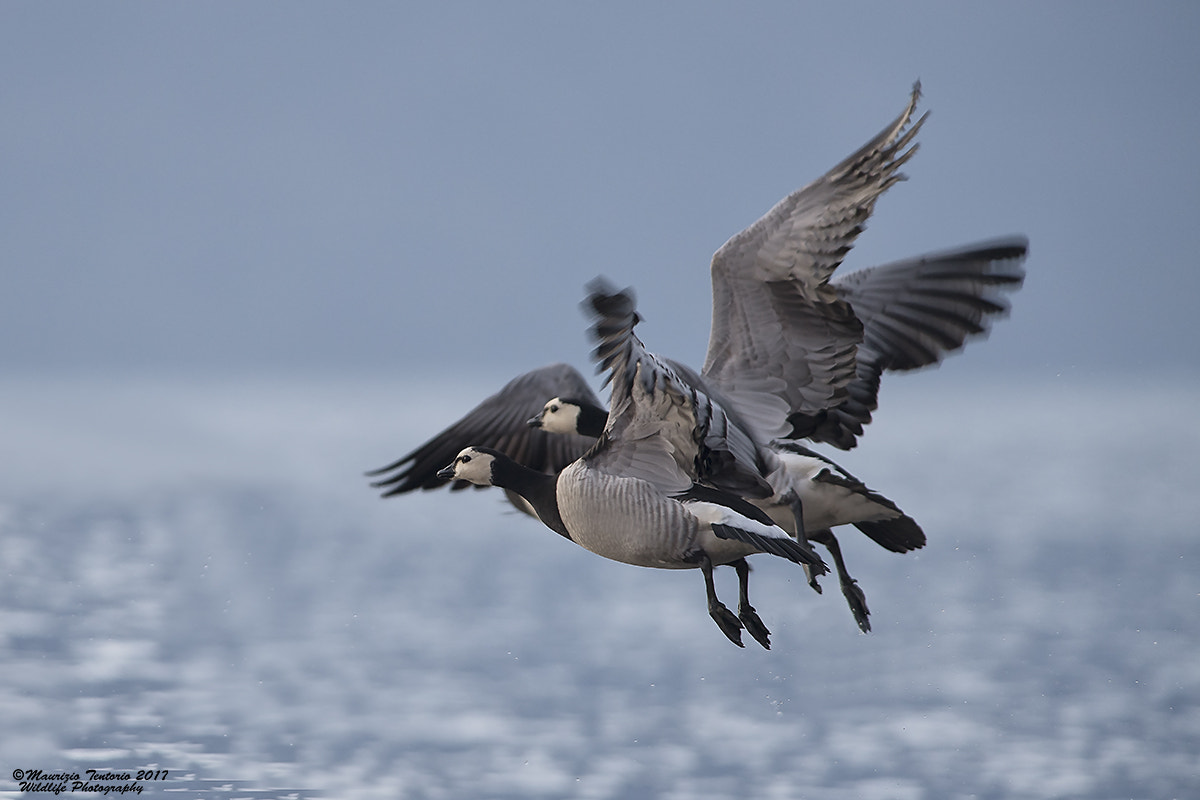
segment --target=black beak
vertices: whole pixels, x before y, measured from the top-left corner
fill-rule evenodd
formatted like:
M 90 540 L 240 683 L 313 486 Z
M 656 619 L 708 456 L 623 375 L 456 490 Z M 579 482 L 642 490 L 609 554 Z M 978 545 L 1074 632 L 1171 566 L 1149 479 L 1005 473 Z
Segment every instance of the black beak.
M 436 474 L 436 478 L 447 480 L 454 478 L 454 463 L 440 470 Z
M 540 429 L 542 426 L 542 419 L 540 414 L 533 417 L 526 421 L 526 424 L 531 427 Z

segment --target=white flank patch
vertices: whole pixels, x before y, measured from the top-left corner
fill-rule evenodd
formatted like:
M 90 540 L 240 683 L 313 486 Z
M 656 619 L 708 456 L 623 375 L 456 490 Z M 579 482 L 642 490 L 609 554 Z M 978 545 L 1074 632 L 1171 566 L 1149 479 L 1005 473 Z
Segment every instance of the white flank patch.
M 791 539 L 787 532 L 776 526 L 769 526 L 747 517 L 725 506 L 705 501 L 688 501 L 683 504 L 700 521 L 709 524 L 723 524 L 767 537 L 783 539 Z

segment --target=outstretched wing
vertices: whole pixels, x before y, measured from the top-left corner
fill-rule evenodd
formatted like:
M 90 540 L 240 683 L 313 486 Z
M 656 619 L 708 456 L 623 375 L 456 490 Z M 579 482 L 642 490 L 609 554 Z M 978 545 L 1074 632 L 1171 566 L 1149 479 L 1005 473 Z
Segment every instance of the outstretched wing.
M 528 426 L 527 421 L 541 410 L 548 399 L 558 396 L 578 397 L 599 404 L 598 398 L 578 371 L 566 364 L 554 364 L 518 376 L 446 429 L 395 462 L 366 474 L 383 477 L 370 485 L 385 490 L 385 497 L 422 489 L 438 488 L 449 481 L 436 475 L 466 446 L 484 446 L 500 451 L 519 463 L 536 470 L 553 474 L 581 456 L 595 442 L 591 438 L 569 434 L 550 434 Z M 463 489 L 472 484 L 457 480 L 451 489 Z
M 1010 308 L 1005 295 L 1021 288 L 1025 274 L 1023 264 L 1029 247 L 1026 237 L 1015 236 L 908 259 L 844 275 L 832 284 L 841 298 L 850 304 L 864 327 L 863 343 L 859 344 L 855 378 L 848 387 L 848 398 L 836 407 L 812 417 L 794 414 L 792 435 L 828 443 L 843 449 L 851 449 L 876 408 L 882 372 L 910 370 L 937 364 L 945 357 L 961 350 L 970 339 L 986 337 L 992 323 L 1005 316 Z
M 913 140 L 925 117 L 910 125 L 920 93 L 917 84 L 904 111 L 877 136 L 818 180 L 786 197 L 760 219 L 724 244 L 712 260 L 713 314 L 709 346 L 702 374 L 740 404 L 740 393 L 770 393 L 783 400 L 792 412 L 814 413 L 841 403 L 854 376 L 856 347 L 863 337 L 862 327 L 850 307 L 829 284 L 830 277 L 853 245 L 882 193 L 904 176 L 898 170 L 918 149 Z M 771 435 L 780 435 L 785 431 L 781 417 Z

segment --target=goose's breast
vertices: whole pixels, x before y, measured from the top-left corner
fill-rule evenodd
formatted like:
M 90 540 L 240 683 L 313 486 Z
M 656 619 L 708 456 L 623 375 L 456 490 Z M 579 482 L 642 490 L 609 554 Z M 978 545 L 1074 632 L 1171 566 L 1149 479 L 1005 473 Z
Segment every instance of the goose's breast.
M 573 540 L 590 551 L 609 559 L 640 566 L 664 568 L 687 568 L 696 565 L 683 560 L 695 547 L 699 522 L 679 503 L 664 497 L 650 484 L 640 479 L 616 476 L 592 469 L 579 460 L 560 473 L 557 486 L 559 508 L 563 521 Z

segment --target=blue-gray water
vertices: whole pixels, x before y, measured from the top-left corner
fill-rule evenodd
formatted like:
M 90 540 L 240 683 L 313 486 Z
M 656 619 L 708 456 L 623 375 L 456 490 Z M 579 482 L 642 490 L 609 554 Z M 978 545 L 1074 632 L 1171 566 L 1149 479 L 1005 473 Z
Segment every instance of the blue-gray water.
M 873 611 L 874 633 L 860 635 L 832 580 L 818 597 L 792 564 L 760 555 L 753 578 L 754 603 L 773 632 L 774 650 L 732 647 L 707 617 L 698 573 L 643 570 L 600 560 L 512 512 L 495 492 L 439 493 L 381 501 L 360 474 L 395 458 L 490 391 L 494 385 L 296 381 L 202 382 L 9 379 L 0 388 L 3 453 L 0 474 L 0 794 L 17 791 L 13 770 L 170 769 L 166 797 L 497 798 L 1057 798 L 1186 798 L 1200 795 L 1200 491 L 1200 387 L 1193 382 L 975 386 L 940 375 L 885 385 L 882 412 L 857 451 L 833 456 L 922 521 L 931 543 L 915 556 L 885 553 L 851 529 L 840 539 Z M 730 573 L 717 587 L 730 603 L 736 590 Z

